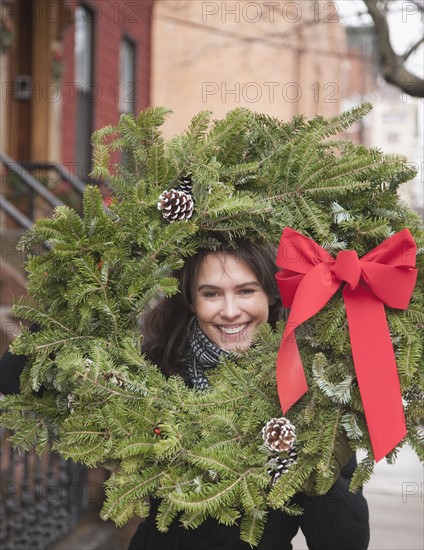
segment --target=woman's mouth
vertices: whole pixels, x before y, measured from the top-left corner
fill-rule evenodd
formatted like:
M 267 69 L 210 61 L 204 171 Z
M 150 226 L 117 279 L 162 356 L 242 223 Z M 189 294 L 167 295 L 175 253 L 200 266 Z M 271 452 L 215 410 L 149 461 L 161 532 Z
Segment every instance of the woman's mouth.
M 245 324 L 233 325 L 218 325 L 219 330 L 221 330 L 224 334 L 231 335 L 236 335 L 241 333 L 249 324 L 250 323 L 243 323 Z

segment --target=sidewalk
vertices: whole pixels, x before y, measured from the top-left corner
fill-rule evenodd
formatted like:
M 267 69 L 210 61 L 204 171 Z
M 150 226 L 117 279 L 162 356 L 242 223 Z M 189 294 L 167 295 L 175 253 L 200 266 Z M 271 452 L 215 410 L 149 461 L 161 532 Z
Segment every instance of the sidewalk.
M 376 465 L 374 473 L 370 481 L 364 488 L 364 493 L 367 498 L 370 514 L 371 538 L 368 550 L 424 550 L 424 469 L 414 452 L 408 446 L 400 451 L 395 465 L 389 465 L 383 460 Z M 293 541 L 293 550 L 307 550 L 306 541 L 300 532 Z M 358 453 L 358 460 L 362 459 Z

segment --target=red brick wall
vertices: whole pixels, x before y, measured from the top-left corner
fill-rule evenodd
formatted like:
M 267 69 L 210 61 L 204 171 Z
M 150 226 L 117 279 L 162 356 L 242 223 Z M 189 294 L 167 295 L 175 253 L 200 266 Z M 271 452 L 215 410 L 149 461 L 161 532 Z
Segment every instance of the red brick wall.
M 134 41 L 136 52 L 135 113 L 150 105 L 151 17 L 154 0 L 139 0 L 130 2 L 126 0 L 88 0 L 81 3 L 94 10 L 94 79 L 95 84 L 93 105 L 94 111 L 94 131 L 108 124 L 115 124 L 119 117 L 118 91 L 119 75 L 119 48 L 121 39 L 125 36 Z M 62 163 L 71 167 L 75 157 L 76 104 L 74 69 L 74 40 L 75 26 L 73 22 L 74 17 L 71 13 L 71 22 L 65 32 L 64 43 L 65 72 L 62 85 Z M 76 0 L 71 0 L 72 11 L 80 3 Z

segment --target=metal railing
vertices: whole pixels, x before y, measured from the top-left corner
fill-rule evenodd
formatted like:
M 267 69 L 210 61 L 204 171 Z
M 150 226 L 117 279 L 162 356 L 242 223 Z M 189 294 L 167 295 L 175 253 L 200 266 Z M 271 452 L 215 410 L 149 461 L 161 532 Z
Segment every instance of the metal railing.
M 32 225 L 33 222 L 24 214 L 10 202 L 2 195 L 0 195 L 0 209 L 9 215 L 14 221 L 18 223 L 19 226 L 25 229 L 29 229 Z
M 62 180 L 67 182 L 73 189 L 82 194 L 85 189 L 85 183 L 81 179 L 71 172 L 64 166 L 58 163 L 52 162 L 22 162 L 21 165 L 23 168 L 29 172 L 38 171 L 36 172 L 45 171 L 54 171 Z M 90 183 L 99 183 L 92 180 L 90 179 Z
M 82 511 L 87 507 L 88 501 L 85 488 L 86 468 L 71 461 L 66 461 L 52 453 L 46 453 L 39 457 L 32 451 L 21 454 L 15 453 L 7 439 L 9 433 L 0 427 L 0 455 L 1 473 L 0 496 L 0 549 L 5 550 L 47 550 L 71 531 L 77 523 Z
M 64 203 L 60 200 L 50 191 L 28 172 L 23 166 L 12 159 L 6 154 L 0 150 L 0 162 L 6 167 L 8 171 L 15 174 L 20 180 L 25 185 L 46 201 L 49 205 L 54 207 L 63 205 Z

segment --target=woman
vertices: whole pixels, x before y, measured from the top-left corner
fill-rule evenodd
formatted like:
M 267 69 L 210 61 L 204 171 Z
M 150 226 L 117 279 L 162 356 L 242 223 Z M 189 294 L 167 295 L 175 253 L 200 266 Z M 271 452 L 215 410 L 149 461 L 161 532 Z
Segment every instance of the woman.
M 238 242 L 236 248 L 222 247 L 217 253 L 203 250 L 187 260 L 178 276 L 181 292 L 170 298 L 163 299 L 143 317 L 144 352 L 167 376 L 181 375 L 189 386 L 202 390 L 208 388 L 208 370 L 215 368 L 223 354 L 242 353 L 252 345 L 258 325 L 267 322 L 274 326 L 283 313 L 275 278 L 275 250 L 248 242 Z M 301 526 L 310 550 L 366 550 L 369 539 L 368 513 L 367 504 L 361 492 L 352 495 L 347 488 L 356 463 L 346 443 L 342 440 L 336 449 L 335 467 L 338 475 L 334 485 L 326 495 L 313 497 L 299 492 L 293 499 L 293 503 L 301 505 L 305 512 L 299 517 L 289 516 L 278 510 L 269 510 L 267 523 L 257 550 L 291 550 L 291 541 Z M 152 498 L 150 516 L 140 524 L 129 545 L 129 550 L 249 550 L 250 546 L 241 540 L 238 526 L 225 526 L 210 517 L 196 529 L 185 530 L 175 518 L 167 533 L 161 533 L 156 529 L 155 520 L 159 502 Z M 6 353 L 0 361 L 0 391 L 5 394 L 19 392 L 19 378 L 27 358 Z
M 144 352 L 167 375 L 181 375 L 191 387 L 201 390 L 208 388 L 208 370 L 213 369 L 223 354 L 242 353 L 252 345 L 258 325 L 268 321 L 273 327 L 283 313 L 275 278 L 275 254 L 272 249 L 255 245 L 249 242 L 238 242 L 236 248 L 222 247 L 218 252 L 202 251 L 187 260 L 183 268 L 178 274 L 181 292 L 160 302 L 143 318 Z M 280 511 L 269 510 L 266 527 L 257 550 L 291 550 L 292 540 L 300 526 L 311 550 L 366 550 L 369 540 L 368 511 L 366 502 L 361 492 L 353 494 L 347 490 L 356 462 L 344 441 L 338 445 L 335 465 L 338 470 L 334 486 L 326 495 L 316 497 L 298 493 L 292 501 L 303 507 L 305 513 L 299 517 L 289 516 Z M 210 518 L 194 530 L 186 530 L 175 519 L 167 533 L 160 533 L 155 527 L 155 518 L 159 503 L 152 499 L 150 516 L 139 527 L 130 543 L 129 550 L 247 550 L 251 547 L 241 540 L 238 526 L 225 526 Z

